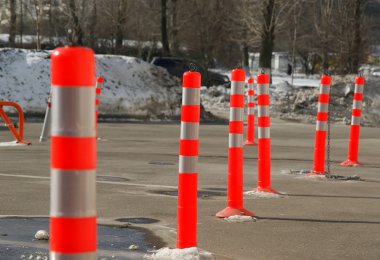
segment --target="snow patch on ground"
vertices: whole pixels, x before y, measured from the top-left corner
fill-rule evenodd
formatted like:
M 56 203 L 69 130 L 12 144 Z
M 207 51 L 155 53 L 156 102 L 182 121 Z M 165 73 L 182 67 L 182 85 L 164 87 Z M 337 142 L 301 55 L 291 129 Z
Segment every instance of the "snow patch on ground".
M 231 223 L 235 223 L 250 222 L 255 222 L 256 220 L 257 219 L 251 216 L 247 216 L 235 215 L 236 216 L 231 216 L 227 218 L 224 218 L 224 220 Z
M 195 247 L 188 248 L 182 249 L 173 249 L 166 247 L 152 252 L 153 254 L 144 256 L 144 259 L 153 260 L 213 260 L 215 259 L 211 253 L 201 250 Z
M 243 193 L 245 194 L 244 195 L 257 198 L 281 198 L 284 197 L 280 194 L 277 194 L 269 192 L 257 191 L 248 191 Z
M 15 142 L 17 141 L 13 141 L 9 142 L 0 142 L 0 147 L 6 147 L 21 146 L 26 146 L 26 144 L 20 143 Z
M 49 240 L 49 233 L 45 230 L 38 230 L 35 235 L 35 238 L 38 240 Z

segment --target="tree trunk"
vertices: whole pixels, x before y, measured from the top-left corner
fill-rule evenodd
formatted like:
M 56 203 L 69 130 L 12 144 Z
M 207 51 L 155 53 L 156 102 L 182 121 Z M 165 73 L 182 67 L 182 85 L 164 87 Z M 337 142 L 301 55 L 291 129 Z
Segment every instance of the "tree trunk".
M 179 51 L 178 33 L 177 16 L 177 11 L 178 7 L 177 0 L 171 0 L 170 13 L 170 28 L 169 33 L 170 31 L 170 48 L 171 52 L 175 55 L 177 55 Z
M 40 12 L 43 10 L 40 10 L 40 7 L 38 2 L 35 2 L 35 6 L 36 18 L 35 22 L 36 28 L 36 48 L 37 50 L 41 50 L 40 33 Z
M 262 27 L 261 38 L 260 56 L 259 61 L 259 67 L 263 69 L 266 72 L 270 72 L 271 68 L 271 64 L 272 54 L 274 46 L 274 40 L 275 36 L 274 35 L 275 25 L 273 22 L 274 9 L 275 5 L 275 0 L 268 0 L 264 2 L 263 16 L 264 14 L 264 19 Z
M 10 8 L 10 18 L 9 35 L 9 47 L 15 47 L 16 26 L 16 0 L 9 0 Z
M 243 69 L 246 71 L 247 75 L 250 75 L 249 60 L 249 48 L 247 43 L 245 42 L 243 42 L 242 45 L 242 54 L 243 62 L 242 66 L 243 64 Z
M 76 13 L 76 9 L 75 0 L 70 0 L 69 3 L 70 22 L 71 30 L 72 30 L 71 33 L 70 37 L 69 42 L 74 45 L 83 45 L 83 34 L 79 21 L 78 17 Z
M 24 7 L 23 0 L 20 0 L 20 17 L 19 28 L 20 42 L 19 42 L 21 49 L 23 46 L 23 15 Z
M 363 0 L 356 0 L 355 3 L 354 24 L 354 39 L 352 53 L 352 58 L 351 73 L 358 73 L 360 60 L 360 55 L 361 41 L 362 43 L 361 36 L 361 1 Z
M 125 0 L 121 0 L 118 4 L 117 14 L 116 23 L 115 48 L 116 53 L 120 53 L 121 50 L 123 46 L 123 41 L 124 37 L 123 32 L 123 26 L 125 21 L 125 17 L 124 13 L 126 8 L 126 2 Z
M 328 74 L 329 66 L 329 58 L 327 48 L 327 43 L 324 39 L 322 45 L 322 64 L 323 72 L 324 74 Z
M 161 0 L 161 38 L 163 49 L 163 55 L 170 55 L 170 51 L 169 47 L 167 31 L 167 19 L 166 8 L 166 0 Z
M 89 34 L 89 46 L 94 49 L 95 47 L 95 33 L 97 21 L 97 7 L 96 0 L 93 0 L 92 3 L 92 8 L 88 30 Z

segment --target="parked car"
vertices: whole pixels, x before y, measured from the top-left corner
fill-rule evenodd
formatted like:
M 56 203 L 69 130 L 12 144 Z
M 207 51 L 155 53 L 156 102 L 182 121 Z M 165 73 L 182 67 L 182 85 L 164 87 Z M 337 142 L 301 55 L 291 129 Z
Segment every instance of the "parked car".
M 202 77 L 202 83 L 201 81 L 202 86 L 207 86 L 207 87 L 215 85 L 222 85 L 229 86 L 230 82 L 228 76 L 214 72 L 205 69 L 194 61 L 186 60 L 181 58 L 171 57 L 154 57 L 151 63 L 158 66 L 165 68 L 168 72 L 170 74 L 177 77 L 182 78 L 183 73 L 187 71 L 192 70 L 200 72 Z

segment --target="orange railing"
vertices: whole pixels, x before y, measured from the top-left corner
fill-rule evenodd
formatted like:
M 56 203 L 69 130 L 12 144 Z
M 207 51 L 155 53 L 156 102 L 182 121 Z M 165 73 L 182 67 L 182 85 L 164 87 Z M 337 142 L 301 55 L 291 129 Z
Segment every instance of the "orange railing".
M 30 145 L 31 143 L 23 139 L 24 121 L 24 114 L 21 107 L 17 103 L 6 101 L 0 101 L 0 115 L 16 140 L 17 143 L 21 143 L 25 144 Z M 3 109 L 3 106 L 7 106 L 14 107 L 17 111 L 19 116 L 18 131 L 15 128 L 13 124 L 9 118 L 6 114 Z

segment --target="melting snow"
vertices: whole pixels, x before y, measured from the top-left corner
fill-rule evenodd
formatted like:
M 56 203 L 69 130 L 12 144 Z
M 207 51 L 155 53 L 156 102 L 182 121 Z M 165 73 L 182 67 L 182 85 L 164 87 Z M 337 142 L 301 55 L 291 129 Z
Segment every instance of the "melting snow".
M 225 221 L 235 223 L 250 222 L 254 222 L 257 220 L 254 217 L 248 216 L 234 215 L 236 216 L 231 216 L 227 218 L 224 218 Z
M 215 259 L 211 253 L 201 250 L 195 247 L 188 248 L 182 249 L 171 249 L 167 247 L 163 248 L 153 252 L 153 254 L 149 255 L 145 255 L 144 259 L 155 260 L 211 260 Z

